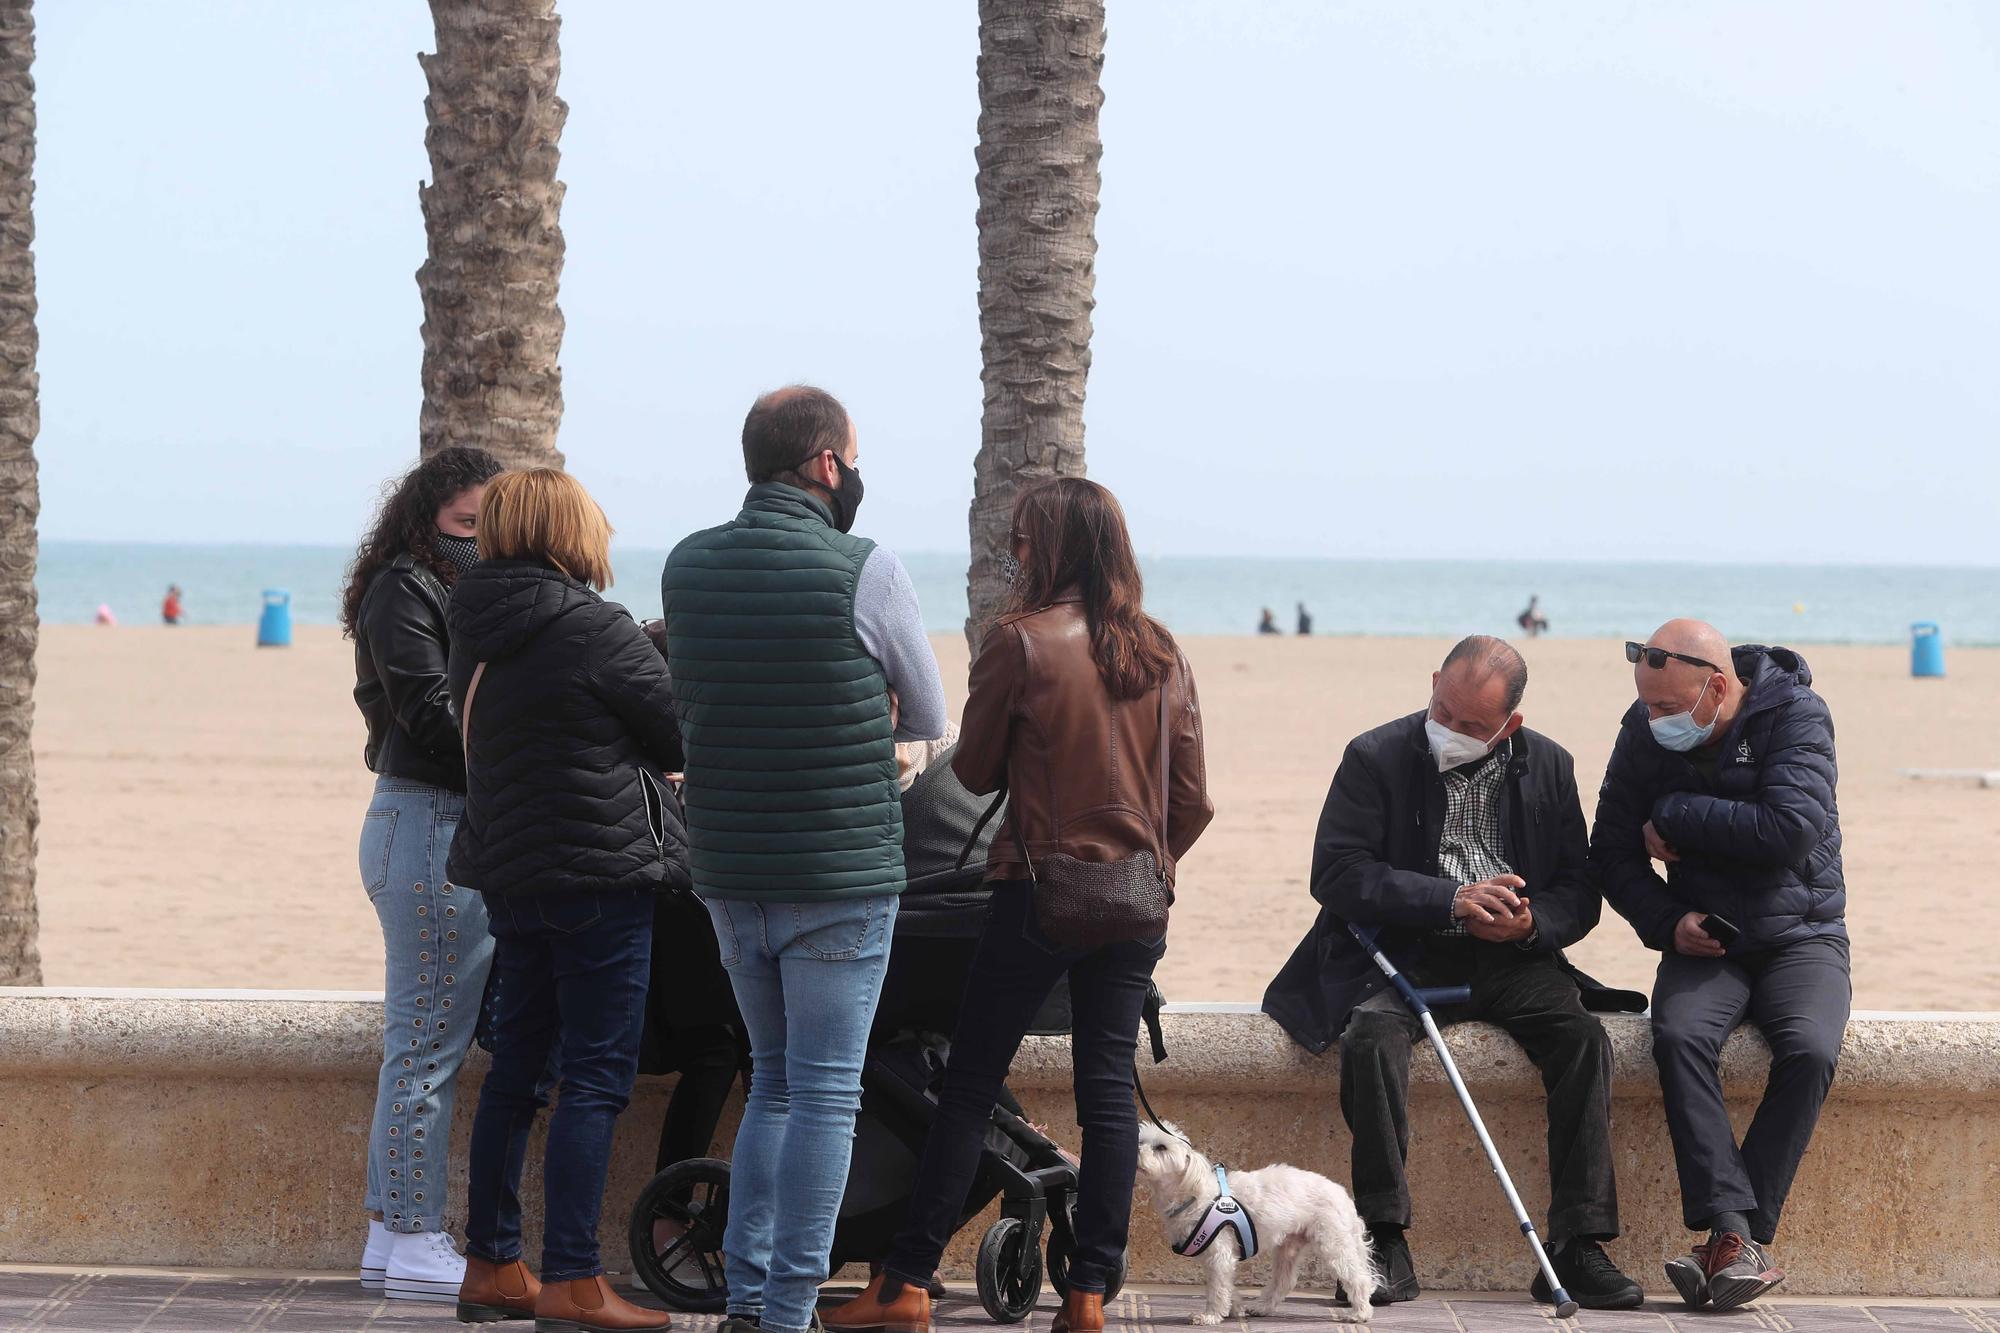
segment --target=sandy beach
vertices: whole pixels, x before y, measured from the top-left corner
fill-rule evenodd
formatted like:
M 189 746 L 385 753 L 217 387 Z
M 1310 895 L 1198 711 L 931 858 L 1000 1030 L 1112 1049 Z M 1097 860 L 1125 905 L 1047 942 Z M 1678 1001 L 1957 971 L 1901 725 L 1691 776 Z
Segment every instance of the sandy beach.
M 358 879 L 356 839 L 372 781 L 361 765 L 362 722 L 351 701 L 352 649 L 333 629 L 301 628 L 292 649 L 255 650 L 252 629 L 44 627 L 42 632 L 36 744 L 41 790 L 40 899 L 45 976 L 50 985 L 380 989 L 380 937 Z M 2000 790 L 1898 777 L 1898 768 L 2000 768 L 2000 650 L 1953 650 L 1946 680 L 1912 680 L 1901 647 L 1804 647 L 1837 722 L 1857 1009 L 2000 1009 L 2000 974 L 1981 907 L 1993 894 L 1983 878 L 2000 859 Z M 1306 885 L 1312 830 L 1336 761 L 1353 733 L 1421 706 L 1446 643 L 1422 639 L 1244 639 L 1192 639 L 1186 645 L 1203 697 L 1216 822 L 1186 863 L 1161 985 L 1172 1000 L 1255 1000 L 1314 915 Z M 1589 806 L 1632 681 L 1615 643 L 1546 639 L 1523 646 L 1533 671 L 1524 709 L 1530 724 L 1571 748 Z M 1655 959 L 1611 912 L 1572 956 L 1606 982 L 1648 987 Z M 962 700 L 967 654 L 962 639 L 937 640 L 946 685 Z

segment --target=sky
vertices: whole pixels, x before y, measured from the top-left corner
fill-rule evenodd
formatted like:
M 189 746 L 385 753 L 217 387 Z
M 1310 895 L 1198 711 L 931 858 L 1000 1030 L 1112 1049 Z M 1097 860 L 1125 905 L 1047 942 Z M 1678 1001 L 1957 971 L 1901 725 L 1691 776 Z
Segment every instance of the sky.
M 1086 413 L 1090 473 L 1119 492 L 1146 554 L 2000 564 L 2000 10 L 1979 1 L 1512 0 L 1503 6 L 1404 0 L 1109 0 L 1095 342 Z M 351 543 L 384 481 L 414 461 L 419 400 L 424 81 L 415 54 L 434 45 L 425 4 L 376 0 L 65 0 L 36 7 L 43 535 L 60 539 Z M 746 5 L 563 0 L 565 418 L 559 443 L 630 545 L 660 547 L 730 516 L 741 497 L 739 422 L 757 391 L 803 379 L 839 393 L 858 420 L 869 496 L 857 529 L 904 550 L 962 551 L 981 407 L 976 299 L 976 7 L 970 0 L 768 1 Z

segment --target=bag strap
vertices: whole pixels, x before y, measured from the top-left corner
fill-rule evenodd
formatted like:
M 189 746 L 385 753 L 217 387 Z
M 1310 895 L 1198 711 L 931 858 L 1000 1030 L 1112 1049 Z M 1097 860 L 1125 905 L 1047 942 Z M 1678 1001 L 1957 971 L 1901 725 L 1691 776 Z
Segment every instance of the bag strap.
M 1168 702 L 1169 690 L 1178 669 L 1178 662 L 1162 681 L 1160 687 L 1158 753 L 1160 792 L 1160 817 L 1158 827 L 1158 848 L 1157 867 L 1162 879 L 1166 875 L 1169 798 L 1169 741 L 1168 734 L 1169 706 Z
M 977 820 L 957 860 L 956 869 L 962 870 L 978 842 L 980 835 L 1006 801 L 1009 793 L 1004 777 L 993 799 Z
M 461 714 L 462 755 L 469 768 L 469 740 L 472 709 L 477 690 L 487 666 L 487 662 L 481 661 L 476 666 L 467 688 L 466 698 Z

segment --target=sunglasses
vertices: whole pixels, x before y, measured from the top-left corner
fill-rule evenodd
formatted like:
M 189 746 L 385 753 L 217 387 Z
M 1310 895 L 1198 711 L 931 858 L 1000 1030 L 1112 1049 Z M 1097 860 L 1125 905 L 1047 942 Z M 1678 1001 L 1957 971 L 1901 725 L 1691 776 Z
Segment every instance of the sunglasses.
M 1712 672 L 1720 672 L 1720 668 L 1703 659 L 1660 648 L 1627 641 L 1624 646 L 1627 661 L 1636 664 L 1643 659 L 1648 667 L 1657 670 L 1663 669 L 1669 659 L 1706 668 Z

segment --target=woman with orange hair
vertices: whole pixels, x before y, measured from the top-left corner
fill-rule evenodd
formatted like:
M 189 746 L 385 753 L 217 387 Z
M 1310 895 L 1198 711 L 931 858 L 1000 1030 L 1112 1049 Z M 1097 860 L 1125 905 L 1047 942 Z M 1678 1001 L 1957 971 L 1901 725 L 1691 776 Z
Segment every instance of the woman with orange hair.
M 627 1104 L 639 1061 L 656 893 L 689 886 L 681 811 L 662 775 L 683 765 L 664 661 L 630 614 L 598 595 L 611 581 L 608 520 L 579 482 L 556 470 L 505 473 L 487 487 L 478 518 L 483 561 L 460 579 L 452 597 L 450 681 L 466 743 L 467 802 L 449 861 L 450 881 L 478 891 L 495 941 L 494 1059 L 482 1089 L 470 1147 L 466 1278 L 458 1299 L 461 1319 L 535 1318 L 544 1325 L 589 1331 L 665 1328 L 667 1316 L 628 1304 L 605 1281 L 596 1242 L 615 1121 Z M 523 1264 L 519 1185 L 529 1132 L 544 1099 L 539 1086 L 553 1054 L 560 1073 L 559 1100 L 549 1126 L 544 1165 L 545 1216 L 540 1283 Z M 435 927 L 449 941 L 455 908 L 447 905 Z

